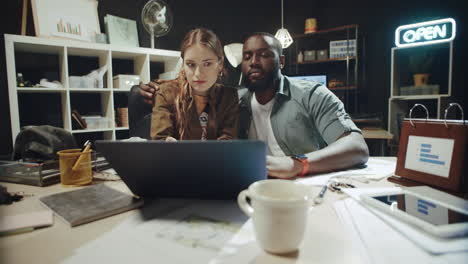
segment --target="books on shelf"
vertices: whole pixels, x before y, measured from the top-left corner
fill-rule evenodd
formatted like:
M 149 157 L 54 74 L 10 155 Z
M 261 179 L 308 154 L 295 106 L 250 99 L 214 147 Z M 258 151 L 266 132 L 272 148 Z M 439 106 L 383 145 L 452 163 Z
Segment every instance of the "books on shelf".
M 117 108 L 116 115 L 116 122 L 119 127 L 129 127 L 128 114 L 128 108 Z
M 77 110 L 73 110 L 72 113 L 72 128 L 75 129 L 85 129 L 87 128 L 87 124 L 85 120 L 82 117 Z
M 342 40 L 330 41 L 330 59 L 339 58 L 344 58 L 350 56 L 356 56 L 356 39 L 351 39 L 349 40 Z
M 143 199 L 121 192 L 102 183 L 100 184 L 94 185 L 77 190 L 49 195 L 42 197 L 39 199 L 42 204 L 55 212 L 58 216 L 72 227 L 87 223 L 113 215 L 134 209 L 143 205 Z

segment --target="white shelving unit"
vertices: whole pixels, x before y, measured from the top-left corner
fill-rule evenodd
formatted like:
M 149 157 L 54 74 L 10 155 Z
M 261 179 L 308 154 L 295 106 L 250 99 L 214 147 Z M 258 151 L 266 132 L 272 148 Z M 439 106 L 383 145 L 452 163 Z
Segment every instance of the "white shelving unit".
M 113 88 L 113 76 L 117 74 L 123 74 L 113 70 L 113 65 L 117 60 L 126 61 L 133 65 L 133 73 L 125 73 L 139 75 L 142 82 L 147 82 L 157 76 L 150 76 L 152 63 L 162 63 L 164 67 L 164 72 L 177 70 L 180 55 L 178 51 L 117 46 L 107 44 L 91 43 L 66 40 L 52 39 L 5 34 L 5 42 L 7 73 L 11 121 L 11 127 L 13 143 L 22 126 L 32 125 L 22 119 L 24 113 L 35 112 L 34 107 L 20 103 L 19 96 L 29 94 L 33 96 L 60 97 L 60 106 L 54 106 L 62 110 L 59 114 L 63 128 L 75 134 L 102 133 L 102 139 L 117 139 L 117 132 L 128 130 L 128 127 L 116 127 L 114 120 L 114 112 L 117 106 L 115 101 L 115 97 L 128 94 L 129 90 Z M 17 55 L 22 53 L 27 54 L 35 54 L 58 57 L 57 66 L 58 70 L 57 75 L 65 88 L 45 88 L 17 87 L 17 75 L 19 64 L 24 63 L 18 60 Z M 69 86 L 69 68 L 75 66 L 68 60 L 72 58 L 90 58 L 97 61 L 100 67 L 108 65 L 107 72 L 104 76 L 105 88 L 78 88 Z M 100 129 L 89 129 L 73 130 L 71 115 L 73 105 L 88 104 L 74 99 L 81 94 L 100 97 L 100 111 L 102 116 L 110 120 L 108 127 Z M 27 65 L 35 64 L 39 69 L 42 61 L 28 61 Z M 32 122 L 36 125 L 44 125 L 48 123 L 37 124 Z
M 391 88 L 389 101 L 388 122 L 388 131 L 394 135 L 393 142 L 398 145 L 400 133 L 399 127 L 402 117 L 407 117 L 410 109 L 415 103 L 422 103 L 427 107 L 432 118 L 440 119 L 443 114 L 443 110 L 447 107 L 452 91 L 452 72 L 453 50 L 453 41 L 448 42 L 414 47 L 393 47 L 391 53 Z M 405 56 L 411 56 L 411 53 L 416 52 L 422 48 L 427 49 L 434 58 L 434 66 L 441 70 L 438 80 L 435 84 L 439 85 L 439 93 L 435 94 L 407 95 L 401 95 L 400 88 L 404 82 L 402 75 L 408 72 L 408 63 L 402 58 Z M 413 116 L 413 118 L 425 118 L 425 116 Z M 441 72 L 446 70 L 446 73 Z

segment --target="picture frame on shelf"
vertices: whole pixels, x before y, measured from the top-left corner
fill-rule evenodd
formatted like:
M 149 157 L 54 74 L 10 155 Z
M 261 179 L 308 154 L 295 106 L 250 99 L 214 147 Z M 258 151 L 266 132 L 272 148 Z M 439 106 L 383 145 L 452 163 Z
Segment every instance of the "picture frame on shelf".
M 100 30 L 97 7 L 99 3 L 95 0 L 31 0 L 35 30 L 38 37 L 55 38 L 64 38 L 90 42 L 95 42 L 96 34 L 101 34 Z
M 124 18 L 107 14 L 104 18 L 106 32 L 108 39 L 109 44 L 126 46 L 139 47 L 139 42 L 136 21 L 134 20 Z

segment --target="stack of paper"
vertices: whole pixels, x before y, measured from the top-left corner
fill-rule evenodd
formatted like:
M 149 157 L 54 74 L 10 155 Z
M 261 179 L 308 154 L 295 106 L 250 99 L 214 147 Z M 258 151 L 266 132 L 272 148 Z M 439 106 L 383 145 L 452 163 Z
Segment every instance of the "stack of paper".
M 441 239 L 435 238 L 397 219 L 375 209 L 366 207 L 359 203 L 359 194 L 366 192 L 377 192 L 393 190 L 398 190 L 399 188 L 390 188 L 380 189 L 369 188 L 365 189 L 344 190 L 352 197 L 357 200 L 349 198 L 335 203 L 334 207 L 340 219 L 353 238 L 360 251 L 362 258 L 369 263 L 448 263 L 468 263 L 468 238 L 450 239 Z
M 136 260 L 140 263 L 206 263 L 217 254 L 222 246 L 236 233 L 247 218 L 238 208 L 236 203 L 232 201 L 205 201 L 174 199 L 158 199 L 147 205 L 137 214 L 124 221 L 110 232 L 87 244 L 77 250 L 75 255 L 67 259 L 64 263 L 132 263 Z
M 306 177 L 297 181 L 307 185 L 322 186 L 326 184 L 331 178 L 342 177 L 349 177 L 356 180 L 361 181 L 367 182 L 369 180 L 380 180 L 394 174 L 396 165 L 396 162 L 392 161 L 383 160 L 375 158 L 369 158 L 368 162 L 364 166 L 363 168 L 353 169 L 330 173 L 327 173 L 321 176 L 320 175 L 312 177 Z

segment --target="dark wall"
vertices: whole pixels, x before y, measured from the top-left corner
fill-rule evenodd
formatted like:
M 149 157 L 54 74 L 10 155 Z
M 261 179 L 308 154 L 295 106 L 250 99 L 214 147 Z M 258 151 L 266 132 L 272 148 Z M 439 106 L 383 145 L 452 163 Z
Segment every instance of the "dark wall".
M 11 139 L 11 130 L 9 110 L 8 87 L 7 85 L 6 74 L 4 39 L 4 33 L 16 34 L 20 34 L 21 28 L 21 5 L 22 1 L 6 1 L 0 10 L 0 15 L 3 19 L 0 25 L 0 155 L 7 154 L 12 152 Z
M 398 26 L 437 18 L 453 17 L 457 22 L 457 37 L 454 42 L 453 101 L 461 102 L 468 110 L 468 102 L 465 90 L 468 84 L 462 72 L 468 65 L 462 58 L 466 58 L 467 30 L 467 21 L 463 14 L 463 9 L 457 0 L 447 0 L 443 2 L 426 0 L 391 1 L 391 3 L 384 3 L 380 1 L 360 0 L 351 1 L 339 0 L 318 1 L 314 0 L 290 1 L 284 3 L 285 12 L 284 21 L 285 26 L 293 35 L 303 33 L 305 19 L 311 17 L 317 18 L 319 30 L 349 24 L 359 24 L 361 36 L 365 39 L 365 69 L 366 85 L 360 96 L 359 101 L 368 112 L 382 112 L 386 117 L 388 106 L 388 99 L 390 91 L 390 52 L 394 42 L 394 31 Z M 189 29 L 201 26 L 213 29 L 225 43 L 241 42 L 246 34 L 256 31 L 266 31 L 274 34 L 281 25 L 281 1 L 261 0 L 223 1 L 213 0 L 187 1 L 165 0 L 171 7 L 174 14 L 174 27 L 167 35 L 156 39 L 156 48 L 167 49 L 178 49 L 181 39 Z M 140 21 L 140 10 L 148 0 L 100 0 L 98 9 L 100 18 L 101 31 L 105 33 L 103 18 L 106 14 L 110 14 L 136 20 L 138 24 L 140 46 L 149 47 L 150 40 Z M 0 154 L 11 153 L 11 139 L 4 48 L 0 48 Z M 2 9 L 4 21 L 9 23 L 2 23 L 1 42 L 4 43 L 3 33 L 20 34 L 21 1 L 6 1 L 6 5 Z M 31 23 L 28 28 L 28 35 L 34 35 L 33 27 Z
M 319 27 L 323 29 L 348 24 L 358 24 L 361 37 L 365 40 L 365 73 L 366 81 L 364 91 L 360 95 L 359 102 L 367 105 L 363 108 L 370 112 L 382 112 L 386 118 L 388 110 L 388 99 L 390 95 L 390 81 L 391 49 L 394 45 L 394 32 L 398 26 L 437 19 L 451 17 L 457 22 L 457 34 L 454 44 L 452 92 L 453 97 L 451 101 L 459 102 L 468 109 L 468 100 L 465 88 L 468 84 L 463 71 L 468 66 L 466 61 L 467 55 L 466 47 L 468 43 L 467 36 L 467 26 L 466 9 L 462 8 L 459 2 L 452 0 L 442 2 L 429 0 L 388 1 L 386 4 L 381 1 L 366 1 L 362 0 L 352 1 L 352 5 L 342 0 L 320 1 L 319 8 Z
M 213 0 L 197 1 L 187 1 L 165 0 L 170 6 L 174 15 L 174 25 L 170 32 L 165 36 L 156 39 L 155 43 L 156 48 L 167 49 L 178 49 L 180 42 L 187 31 L 196 27 L 204 27 L 209 28 L 216 32 L 224 43 L 241 42 L 244 34 L 255 31 L 273 31 L 280 26 L 280 1 L 276 4 L 272 5 L 270 0 L 244 1 L 217 1 Z M 140 20 L 140 11 L 148 0 L 101 0 L 99 3 L 100 25 L 104 32 L 103 15 L 110 14 L 136 20 L 138 24 L 138 29 L 140 46 L 146 47 L 150 47 L 150 38 L 148 33 L 144 29 Z M 254 7 L 247 7 L 247 4 L 252 4 Z

